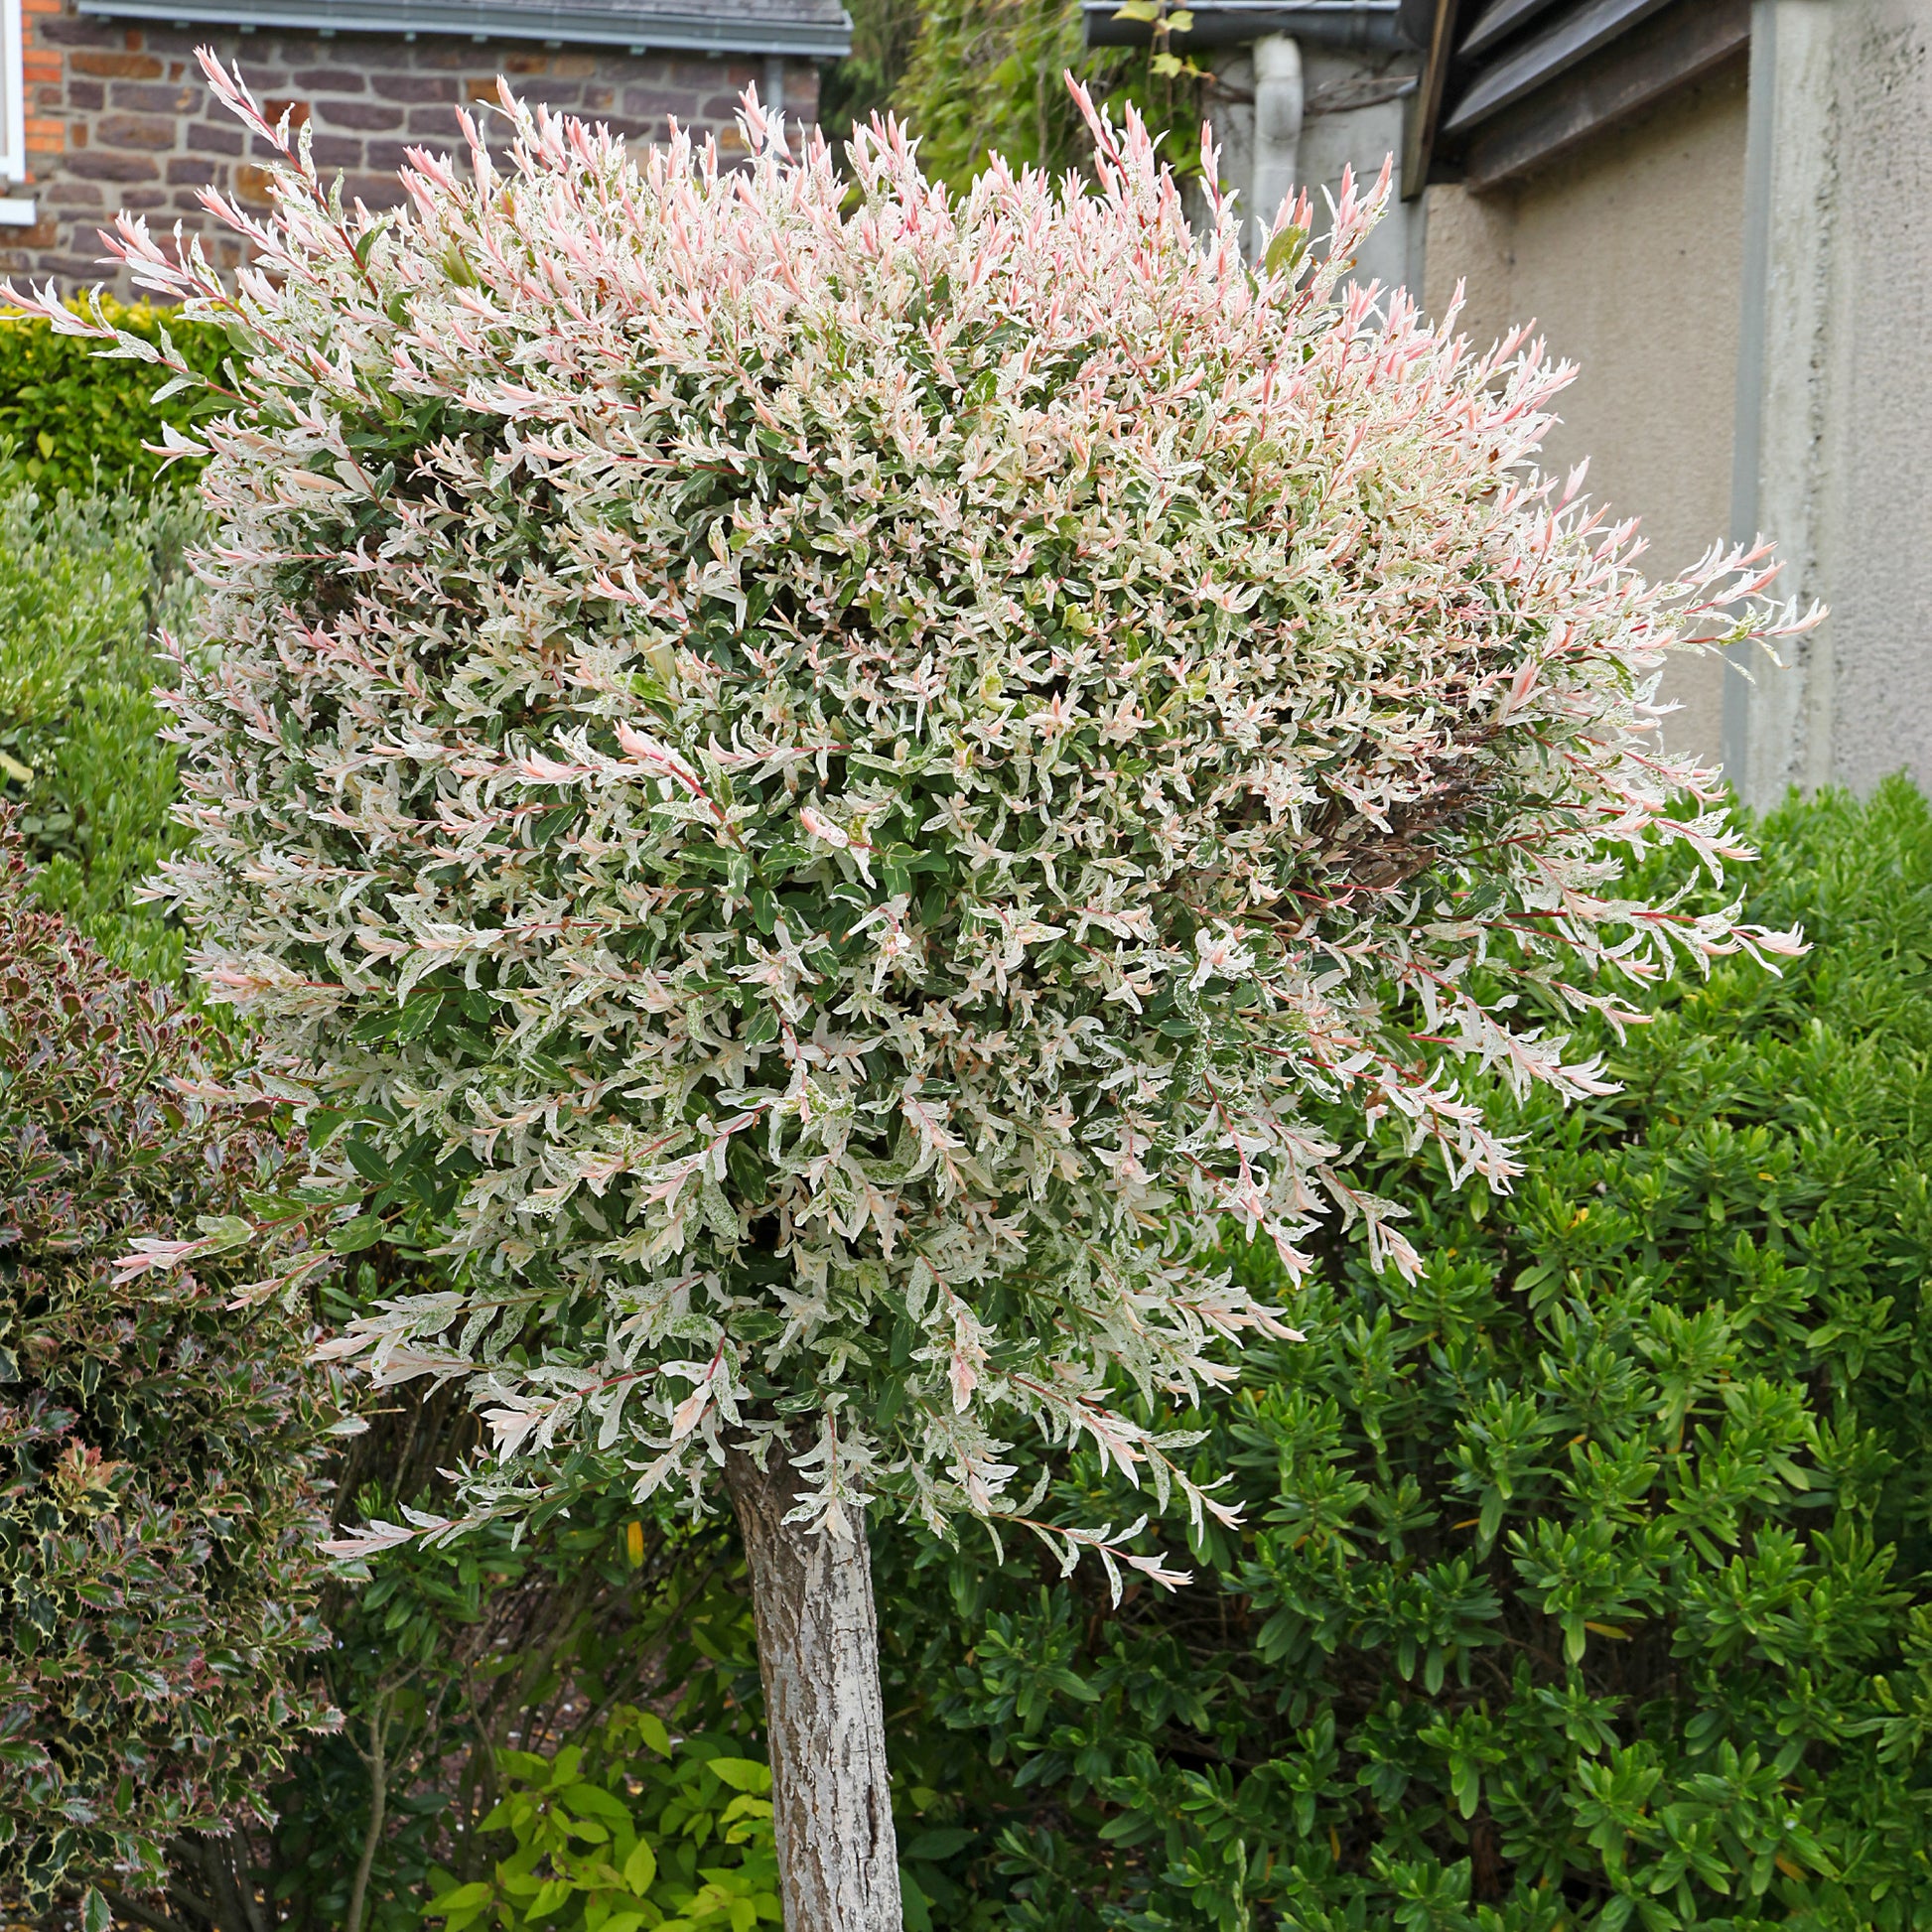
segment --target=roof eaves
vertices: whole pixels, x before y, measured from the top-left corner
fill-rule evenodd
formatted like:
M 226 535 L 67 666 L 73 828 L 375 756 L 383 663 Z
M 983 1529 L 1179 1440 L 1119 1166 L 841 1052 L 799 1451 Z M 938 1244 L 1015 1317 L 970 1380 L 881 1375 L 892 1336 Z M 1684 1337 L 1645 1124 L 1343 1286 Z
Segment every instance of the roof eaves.
M 850 52 L 852 24 L 841 8 L 834 18 L 787 17 L 749 9 L 712 11 L 545 5 L 539 0 L 75 0 L 82 15 L 155 21 L 188 26 L 207 25 L 304 32 L 462 36 L 479 40 L 509 39 L 724 54 L 785 55 L 814 60 L 842 59 Z

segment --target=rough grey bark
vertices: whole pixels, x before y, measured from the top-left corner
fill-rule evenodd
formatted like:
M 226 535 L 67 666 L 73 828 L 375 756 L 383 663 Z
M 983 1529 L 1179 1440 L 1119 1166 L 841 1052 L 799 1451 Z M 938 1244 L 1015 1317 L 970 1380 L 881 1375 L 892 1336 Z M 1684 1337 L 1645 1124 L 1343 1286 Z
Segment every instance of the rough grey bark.
M 901 1932 L 901 1903 L 888 1772 L 875 1609 L 865 1525 L 844 1541 L 783 1523 L 800 1486 L 782 1452 L 774 1449 L 765 1471 L 737 1450 L 728 1455 L 726 1475 L 747 1549 L 770 1746 L 775 1833 L 786 1932 Z

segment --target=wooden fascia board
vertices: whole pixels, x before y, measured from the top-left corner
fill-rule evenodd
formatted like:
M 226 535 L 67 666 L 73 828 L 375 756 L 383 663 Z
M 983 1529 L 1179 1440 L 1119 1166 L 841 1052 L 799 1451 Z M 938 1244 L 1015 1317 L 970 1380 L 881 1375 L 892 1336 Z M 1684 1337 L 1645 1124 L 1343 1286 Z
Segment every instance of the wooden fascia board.
M 1494 65 L 1481 68 L 1443 124 L 1445 134 L 1464 134 L 1626 34 L 1671 0 L 1588 0 L 1577 10 L 1503 56 Z
M 1415 201 L 1428 185 L 1457 24 L 1458 0 L 1437 0 L 1423 66 L 1406 119 L 1401 188 L 1402 200 Z
M 1567 72 L 1470 136 L 1462 154 L 1465 184 L 1474 192 L 1501 186 L 1699 77 L 1749 47 L 1751 0 L 1677 0 L 1674 5 L 1599 52 L 1591 61 Z

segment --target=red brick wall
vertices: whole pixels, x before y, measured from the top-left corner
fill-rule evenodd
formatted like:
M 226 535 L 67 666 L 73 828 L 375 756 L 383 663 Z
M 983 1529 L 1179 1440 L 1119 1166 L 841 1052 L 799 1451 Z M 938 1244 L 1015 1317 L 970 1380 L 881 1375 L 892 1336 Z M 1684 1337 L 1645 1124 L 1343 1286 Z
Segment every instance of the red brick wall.
M 320 36 L 169 28 L 77 17 L 69 0 L 24 0 L 27 151 L 38 226 L 0 230 L 0 275 L 55 281 L 66 292 L 105 279 L 122 296 L 136 293 L 101 264 L 97 232 L 122 208 L 147 215 L 156 232 L 171 232 L 176 220 L 207 237 L 212 258 L 230 267 L 239 259 L 236 241 L 197 206 L 196 190 L 210 183 L 249 205 L 263 205 L 261 162 L 240 124 L 210 99 L 193 55 L 204 42 L 240 68 L 258 97 L 310 122 L 318 164 L 344 173 L 345 193 L 375 207 L 401 200 L 395 173 L 409 144 L 461 150 L 454 108 L 467 99 L 493 99 L 500 72 L 526 97 L 603 122 L 634 139 L 662 138 L 668 116 L 737 148 L 736 98 L 749 82 L 765 80 L 762 61 L 596 48 L 549 50 L 530 42 L 474 43 L 467 37 Z M 816 114 L 817 71 L 809 63 L 790 62 L 785 69 L 785 107 L 793 122 Z

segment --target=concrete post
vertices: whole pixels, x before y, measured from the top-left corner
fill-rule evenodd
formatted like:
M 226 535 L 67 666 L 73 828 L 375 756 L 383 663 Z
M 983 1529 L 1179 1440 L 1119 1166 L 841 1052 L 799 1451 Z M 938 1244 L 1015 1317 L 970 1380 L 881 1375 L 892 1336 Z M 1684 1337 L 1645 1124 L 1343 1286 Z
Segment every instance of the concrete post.
M 1725 680 L 1725 766 L 1747 803 L 1772 806 L 1790 786 L 1847 785 L 1862 791 L 1900 767 L 1932 787 L 1932 382 L 1925 374 L 1925 345 L 1932 329 L 1932 10 L 1921 0 L 1757 0 L 1753 10 L 1743 278 L 1732 502 L 1733 536 L 1769 535 L 1784 556 L 1783 592 L 1833 607 L 1826 626 L 1785 646 L 1782 674 L 1757 657 L 1750 683 L 1734 672 Z

